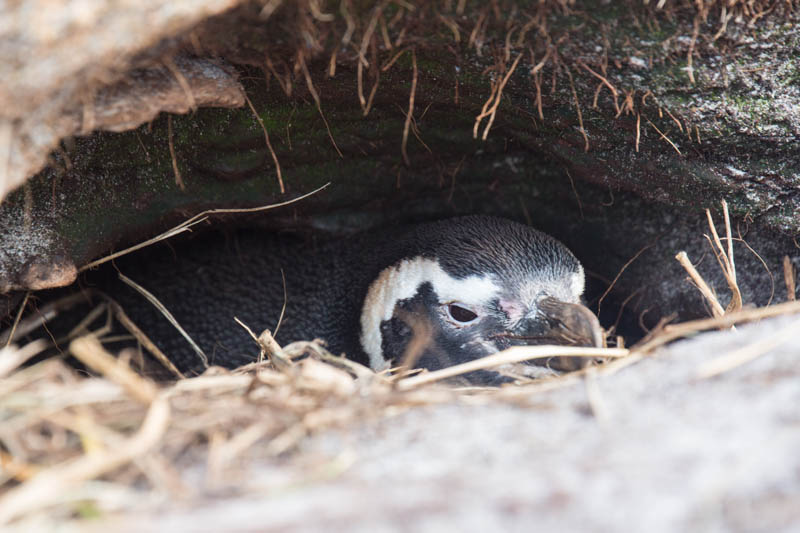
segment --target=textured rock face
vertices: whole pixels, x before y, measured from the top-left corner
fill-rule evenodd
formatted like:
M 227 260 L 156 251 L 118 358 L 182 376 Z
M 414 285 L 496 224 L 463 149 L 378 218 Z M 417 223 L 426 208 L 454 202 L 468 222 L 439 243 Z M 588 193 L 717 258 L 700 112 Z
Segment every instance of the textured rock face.
M 104 129 L 119 132 L 111 126 L 122 123 L 103 116 L 113 106 L 103 88 L 127 76 L 126 72 L 140 64 L 151 63 L 162 40 L 186 31 L 198 22 L 239 4 L 238 0 L 184 0 L 165 2 L 161 0 L 125 1 L 112 4 L 74 0 L 27 0 L 23 2 L 5 2 L 0 8 L 0 76 L 3 80 L 0 96 L 0 154 L 4 155 L 0 177 L 0 199 L 45 165 L 49 154 L 64 137 Z M 140 87 L 140 94 L 150 93 L 150 87 Z M 141 123 L 143 119 L 129 124 L 127 129 Z M 179 73 L 181 68 L 170 65 Z
M 737 259 L 746 303 L 762 304 L 785 297 L 779 271 L 784 254 L 798 265 L 800 253 L 792 237 L 800 228 L 800 156 L 797 76 L 798 14 L 783 2 L 765 3 L 763 12 L 743 5 L 657 3 L 661 6 L 591 2 L 545 2 L 533 7 L 509 0 L 494 7 L 422 2 L 338 7 L 303 1 L 259 2 L 140 2 L 115 9 L 41 0 L 6 5 L 0 36 L 0 73 L 6 81 L 0 93 L 0 196 L 42 168 L 0 204 L 0 290 L 5 292 L 63 285 L 94 257 L 148 237 L 201 208 L 266 204 L 333 182 L 326 193 L 265 220 L 237 222 L 300 231 L 321 227 L 339 233 L 369 226 L 479 212 L 498 214 L 530 223 L 564 240 L 591 269 L 599 285 L 608 284 L 633 257 L 611 294 L 647 326 L 674 312 L 687 317 L 705 313 L 704 305 L 672 258 L 685 247 L 695 263 L 709 255 L 701 235 L 707 231 L 702 210 L 726 198 L 732 207 L 734 230 L 759 256 L 737 240 Z M 723 299 L 727 289 L 712 259 L 699 268 Z M 195 109 L 206 105 L 239 109 Z

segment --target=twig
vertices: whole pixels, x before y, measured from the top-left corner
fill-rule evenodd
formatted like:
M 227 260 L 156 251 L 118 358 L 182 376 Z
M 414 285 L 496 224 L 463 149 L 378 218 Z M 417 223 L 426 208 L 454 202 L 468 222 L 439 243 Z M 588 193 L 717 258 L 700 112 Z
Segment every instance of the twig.
M 268 445 L 264 448 L 264 453 L 270 456 L 277 456 L 293 447 L 296 444 L 307 434 L 307 430 L 303 423 L 298 423 L 291 426 L 286 430 L 271 440 Z
M 284 371 L 292 367 L 291 357 L 289 358 L 269 330 L 265 330 L 257 337 L 249 326 L 248 326 L 236 316 L 234 319 L 242 328 L 244 328 L 258 346 L 260 350 L 258 363 L 263 362 L 265 355 L 272 362 L 276 369 Z
M 12 477 L 18 481 L 26 481 L 32 477 L 42 469 L 36 465 L 21 461 L 10 454 L 0 449 L 0 467 L 4 473 L 4 479 L 6 475 Z
M 391 41 L 389 34 L 389 32 L 385 18 L 381 12 L 379 20 L 381 36 L 383 40 L 384 46 L 387 50 L 393 50 L 394 46 Z
M 489 113 L 489 117 L 485 128 L 481 138 L 485 141 L 496 117 L 499 106 L 501 101 L 504 88 L 520 61 L 523 55 L 521 52 L 512 64 L 509 70 L 503 78 L 497 92 L 494 103 Z
M 282 176 L 281 168 L 276 154 L 271 144 L 271 143 L 268 131 L 263 120 L 257 112 L 249 97 L 244 93 L 245 99 L 253 114 L 259 123 L 265 136 L 266 145 L 275 164 L 279 187 L 281 194 L 285 194 L 285 188 Z
M 533 75 L 538 74 L 540 70 L 544 67 L 552 54 L 554 49 L 555 48 L 549 45 L 545 54 L 541 60 L 532 68 L 530 73 Z
M 478 35 L 482 28 L 488 12 L 488 7 L 482 10 L 474 27 L 470 34 L 467 47 L 470 48 L 475 44 L 477 50 L 480 56 L 480 50 L 477 41 Z
M 433 338 L 431 322 L 424 317 L 416 316 L 404 310 L 398 310 L 398 318 L 407 324 L 411 331 L 411 339 L 408 343 L 401 358 L 399 360 L 399 369 L 404 375 L 410 370 L 414 370 L 415 366 L 423 352 L 432 344 Z
M 336 73 L 336 63 L 338 52 L 338 48 L 335 48 L 332 53 L 330 57 L 329 61 L 328 78 L 334 78 Z

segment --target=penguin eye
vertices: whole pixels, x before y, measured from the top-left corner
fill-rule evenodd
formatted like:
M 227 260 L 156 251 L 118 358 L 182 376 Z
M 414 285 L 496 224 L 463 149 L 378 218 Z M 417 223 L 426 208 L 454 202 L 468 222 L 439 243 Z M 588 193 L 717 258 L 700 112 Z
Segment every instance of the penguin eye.
M 448 313 L 450 317 L 455 321 L 461 323 L 468 323 L 473 321 L 478 318 L 477 314 L 471 310 L 454 303 L 452 303 L 447 306 Z

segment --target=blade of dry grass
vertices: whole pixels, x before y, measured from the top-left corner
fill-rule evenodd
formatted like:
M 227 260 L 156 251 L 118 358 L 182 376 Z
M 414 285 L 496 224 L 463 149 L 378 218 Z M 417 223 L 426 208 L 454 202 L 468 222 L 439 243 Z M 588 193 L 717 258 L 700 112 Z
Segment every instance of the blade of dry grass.
M 38 339 L 20 348 L 13 346 L 6 345 L 4 348 L 0 349 L 0 378 L 4 378 L 31 358 L 45 350 L 49 346 L 48 342 L 43 339 Z
M 90 368 L 123 387 L 133 398 L 142 403 L 149 404 L 154 401 L 158 393 L 158 389 L 152 381 L 142 377 L 104 349 L 102 345 L 96 337 L 89 335 L 73 340 L 70 344 L 70 352 Z
M 632 353 L 646 354 L 658 347 L 666 344 L 674 340 L 706 330 L 730 327 L 736 324 L 750 322 L 766 318 L 796 313 L 800 313 L 800 301 L 792 301 L 761 308 L 745 308 L 737 312 L 728 313 L 718 317 L 689 321 L 664 327 L 661 333 L 656 335 L 642 343 L 635 345 L 630 349 Z
M 154 237 L 136 245 L 89 263 L 80 268 L 78 272 L 82 272 L 118 258 L 125 255 L 153 244 L 172 237 L 190 229 L 194 225 L 207 220 L 210 216 L 220 214 L 230 214 L 253 213 L 265 211 L 281 207 L 287 206 L 305 199 L 327 188 L 331 184 L 329 182 L 310 192 L 286 201 L 253 208 L 229 208 L 212 209 L 203 211 L 172 228 Z
M 118 273 L 119 279 L 131 287 L 143 296 L 164 316 L 189 344 L 198 356 L 206 369 L 209 366 L 208 359 L 204 352 L 195 342 L 182 326 L 178 322 L 172 314 L 154 295 L 122 273 Z
M 77 293 L 65 297 L 48 303 L 37 309 L 26 318 L 19 321 L 16 325 L 0 334 L 0 343 L 7 345 L 16 341 L 23 336 L 40 327 L 55 316 L 61 311 L 68 309 L 80 302 L 85 301 L 85 297 L 81 294 Z
M 25 295 L 9 332 L 7 338 L 5 345 L 6 349 L 11 344 L 13 337 L 21 319 L 23 313 L 26 307 L 31 293 L 30 291 L 26 291 Z
M 677 253 L 676 258 L 688 273 L 695 285 L 711 306 L 712 313 L 716 318 L 724 314 L 741 310 L 743 305 L 741 292 L 738 286 L 733 251 L 730 218 L 727 202 L 722 200 L 722 206 L 726 231 L 727 249 L 722 243 L 709 209 L 706 209 L 706 213 L 708 224 L 712 237 L 705 235 L 717 260 L 721 270 L 731 292 L 731 299 L 726 309 L 723 309 L 715 294 L 694 267 L 684 251 Z M 767 267 L 768 273 L 772 276 Z
M 710 210 L 706 208 L 706 213 L 709 227 L 713 237 L 713 242 L 706 236 L 709 241 L 728 285 L 732 294 L 731 300 L 725 311 L 728 312 L 741 310 L 743 304 L 741 293 L 738 286 L 732 244 L 733 240 L 732 237 L 730 219 L 727 202 L 722 200 L 722 206 L 726 230 L 727 246 L 727 251 L 723 245 L 716 229 Z
M 26 482 L 9 490 L 0 499 L 0 524 L 6 524 L 15 518 L 37 509 L 45 508 L 61 500 L 63 496 L 84 481 L 98 477 L 117 468 L 146 453 L 159 443 L 168 426 L 170 418 L 170 405 L 164 397 L 158 397 L 151 404 L 143 423 L 134 435 L 114 450 L 104 450 L 70 460 L 42 471 Z
M 711 306 L 712 314 L 716 317 L 724 316 L 725 312 L 715 295 L 711 289 L 693 265 L 685 251 L 681 251 L 674 257 L 687 272 L 695 285 Z
M 172 362 L 128 316 L 117 302 L 111 301 L 109 304 L 115 316 L 122 326 L 163 366 L 173 374 L 176 378 L 181 379 L 185 378 L 184 374 L 178 370 Z
M 516 346 L 492 355 L 457 365 L 407 378 L 402 379 L 396 383 L 397 389 L 402 391 L 407 390 L 426 384 L 446 379 L 478 370 L 484 370 L 511 363 L 516 363 L 539 358 L 566 356 L 570 357 L 609 358 L 618 358 L 628 356 L 630 351 L 626 349 L 577 347 L 542 345 L 544 346 Z

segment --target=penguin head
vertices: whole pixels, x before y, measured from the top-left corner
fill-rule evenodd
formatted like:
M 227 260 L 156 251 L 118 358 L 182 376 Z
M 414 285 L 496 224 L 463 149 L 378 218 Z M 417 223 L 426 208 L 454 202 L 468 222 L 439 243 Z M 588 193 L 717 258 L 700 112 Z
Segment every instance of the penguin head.
M 577 259 L 565 246 L 550 236 L 518 223 L 492 217 L 470 216 L 418 226 L 393 244 L 400 257 L 382 270 L 369 286 L 360 317 L 360 343 L 374 370 L 382 370 L 393 364 L 407 364 L 411 358 L 416 366 L 433 370 L 483 357 L 517 344 L 562 344 L 599 345 L 597 318 L 580 303 L 584 285 L 584 271 Z

